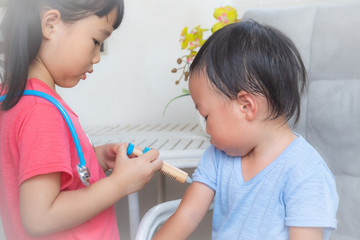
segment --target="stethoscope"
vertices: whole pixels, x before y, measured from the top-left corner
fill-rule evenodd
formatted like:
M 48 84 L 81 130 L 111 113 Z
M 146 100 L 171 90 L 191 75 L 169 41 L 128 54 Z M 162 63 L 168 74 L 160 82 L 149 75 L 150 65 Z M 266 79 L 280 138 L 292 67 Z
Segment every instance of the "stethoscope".
M 43 92 L 34 90 L 25 90 L 23 94 L 24 95 L 28 95 L 37 96 L 45 99 L 52 103 L 59 110 L 67 124 L 73 139 L 79 159 L 80 163 L 77 165 L 77 169 L 79 176 L 80 179 L 85 186 L 89 186 L 90 184 L 89 180 L 90 178 L 90 174 L 89 170 L 86 166 L 86 162 L 84 156 L 79 140 L 79 139 L 74 126 L 68 114 L 65 109 L 56 99 L 49 95 Z M 0 102 L 1 102 L 5 99 L 6 95 L 4 95 L 0 97 Z

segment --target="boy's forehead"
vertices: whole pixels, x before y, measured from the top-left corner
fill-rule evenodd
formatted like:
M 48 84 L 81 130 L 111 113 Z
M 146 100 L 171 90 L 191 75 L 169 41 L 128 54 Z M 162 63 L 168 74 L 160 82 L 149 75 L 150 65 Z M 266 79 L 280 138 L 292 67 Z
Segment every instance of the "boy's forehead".
M 198 80 L 199 79 L 200 79 L 205 82 L 209 82 L 209 80 L 206 70 L 196 70 L 191 72 L 189 80 L 194 79 Z
M 115 8 L 109 12 L 105 17 L 108 23 L 112 25 L 110 26 L 114 26 L 114 25 L 117 20 L 118 16 L 118 12 L 116 8 Z
M 193 93 L 197 94 L 202 93 L 199 95 L 212 95 L 217 94 L 212 83 L 210 81 L 206 73 L 202 72 L 195 72 L 197 73 L 192 73 L 190 78 L 189 81 L 189 89 L 191 94 Z

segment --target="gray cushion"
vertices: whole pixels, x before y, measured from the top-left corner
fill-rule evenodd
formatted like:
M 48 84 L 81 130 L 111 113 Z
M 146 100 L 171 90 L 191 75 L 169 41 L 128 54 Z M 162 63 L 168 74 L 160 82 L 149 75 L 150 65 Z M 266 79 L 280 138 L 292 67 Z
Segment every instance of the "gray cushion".
M 358 103 L 360 103 L 360 79 L 356 80 L 340 80 L 318 80 L 311 83 L 308 94 L 308 113 L 306 133 L 308 139 L 323 157 L 334 174 L 340 199 L 337 217 L 338 221 L 338 228 L 337 232 L 333 234 L 332 239 L 345 239 L 341 236 L 353 236 L 348 239 L 360 239 L 359 217 L 360 215 L 360 196 L 359 192 L 360 188 L 360 150 L 359 146 L 360 140 L 360 113 Z
M 275 27 L 281 30 L 292 39 L 302 55 L 306 67 L 308 71 L 309 83 L 307 92 L 303 98 L 300 122 L 295 130 L 305 137 L 319 152 L 327 163 L 335 178 L 340 199 L 337 217 L 338 223 L 338 229 L 330 235 L 332 240 L 360 240 L 360 123 L 360 20 L 359 16 L 360 10 L 360 4 L 353 4 L 283 8 L 270 8 L 250 9 L 243 16 Z

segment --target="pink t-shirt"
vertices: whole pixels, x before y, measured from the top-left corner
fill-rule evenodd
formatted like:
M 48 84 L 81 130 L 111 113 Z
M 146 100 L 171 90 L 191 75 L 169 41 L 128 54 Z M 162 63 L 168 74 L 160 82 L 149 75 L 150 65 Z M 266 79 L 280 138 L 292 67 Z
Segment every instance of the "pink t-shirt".
M 48 236 L 40 238 L 32 238 L 25 231 L 20 218 L 19 187 L 26 180 L 37 175 L 57 172 L 61 172 L 61 191 L 69 191 L 85 187 L 79 178 L 76 167 L 79 160 L 71 134 L 66 123 L 58 109 L 51 103 L 42 98 L 34 96 L 23 96 L 15 107 L 7 111 L 0 111 L 0 213 L 7 240 L 44 239 L 48 240 L 95 239 L 119 239 L 114 207 L 109 208 L 88 221 L 74 228 Z M 91 174 L 90 184 L 106 176 L 97 161 L 96 155 L 88 138 L 81 127 L 77 116 L 55 92 L 43 82 L 37 79 L 29 79 L 26 89 L 41 91 L 50 95 L 59 101 L 66 110 L 72 120 L 80 141 L 86 162 Z

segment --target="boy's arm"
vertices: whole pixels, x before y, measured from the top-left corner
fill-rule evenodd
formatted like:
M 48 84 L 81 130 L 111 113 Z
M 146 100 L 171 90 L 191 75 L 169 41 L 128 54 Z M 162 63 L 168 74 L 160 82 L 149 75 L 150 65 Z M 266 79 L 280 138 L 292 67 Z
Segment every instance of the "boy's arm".
M 153 239 L 154 240 L 183 239 L 187 239 L 200 223 L 207 212 L 214 197 L 215 192 L 210 188 L 204 184 L 197 182 L 193 182 L 186 191 L 184 196 L 178 208 L 174 214 L 168 219 L 160 229 Z
M 289 239 L 292 240 L 301 240 L 305 239 L 310 240 L 322 240 L 323 238 L 323 233 L 324 229 L 323 228 L 311 227 L 289 227 Z

